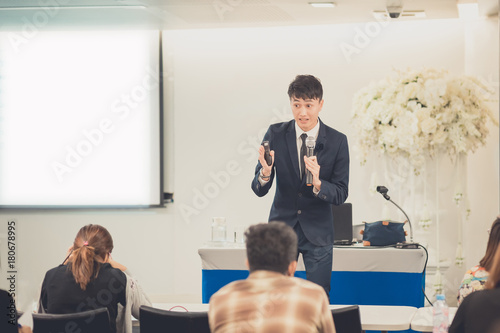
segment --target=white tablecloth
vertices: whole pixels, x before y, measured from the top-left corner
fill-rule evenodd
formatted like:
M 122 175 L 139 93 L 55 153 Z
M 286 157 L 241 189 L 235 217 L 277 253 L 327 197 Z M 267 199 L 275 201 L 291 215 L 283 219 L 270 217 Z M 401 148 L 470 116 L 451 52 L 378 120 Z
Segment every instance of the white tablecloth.
M 360 272 L 364 271 L 379 272 L 397 272 L 420 273 L 424 271 L 425 257 L 425 253 L 423 249 L 402 249 L 352 246 L 346 247 L 336 247 L 333 248 L 333 254 L 332 271 L 356 271 Z M 246 258 L 246 249 L 243 247 L 208 247 L 199 248 L 198 252 L 202 261 L 202 269 L 207 270 L 246 270 L 245 262 Z M 299 260 L 297 271 L 305 271 L 302 260 Z

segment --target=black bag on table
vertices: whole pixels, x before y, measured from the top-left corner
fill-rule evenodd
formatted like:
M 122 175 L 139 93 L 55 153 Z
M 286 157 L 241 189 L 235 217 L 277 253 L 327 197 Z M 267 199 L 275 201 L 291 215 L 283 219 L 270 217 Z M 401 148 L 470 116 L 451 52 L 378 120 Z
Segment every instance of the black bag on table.
M 361 232 L 363 236 L 363 246 L 381 246 L 394 245 L 398 243 L 406 242 L 406 233 L 404 229 L 405 222 L 387 221 L 378 221 L 374 222 L 364 222 L 364 228 Z

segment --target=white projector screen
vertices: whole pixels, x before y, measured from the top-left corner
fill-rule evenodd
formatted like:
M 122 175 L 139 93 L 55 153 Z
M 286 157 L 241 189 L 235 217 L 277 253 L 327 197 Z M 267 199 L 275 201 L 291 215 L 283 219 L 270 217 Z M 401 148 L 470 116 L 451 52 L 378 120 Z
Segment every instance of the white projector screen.
M 159 45 L 159 31 L 39 31 L 28 36 L 25 31 L 0 32 L 0 207 L 42 208 L 158 206 L 162 204 L 161 149 L 161 132 Z

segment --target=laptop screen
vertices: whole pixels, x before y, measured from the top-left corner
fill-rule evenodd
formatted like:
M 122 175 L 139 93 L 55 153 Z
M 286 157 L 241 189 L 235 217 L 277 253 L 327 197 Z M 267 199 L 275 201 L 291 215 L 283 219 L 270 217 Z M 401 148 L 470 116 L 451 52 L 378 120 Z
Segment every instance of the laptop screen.
M 337 206 L 332 204 L 333 219 L 334 229 L 334 245 L 351 245 L 353 237 L 352 224 L 352 203 L 345 203 Z

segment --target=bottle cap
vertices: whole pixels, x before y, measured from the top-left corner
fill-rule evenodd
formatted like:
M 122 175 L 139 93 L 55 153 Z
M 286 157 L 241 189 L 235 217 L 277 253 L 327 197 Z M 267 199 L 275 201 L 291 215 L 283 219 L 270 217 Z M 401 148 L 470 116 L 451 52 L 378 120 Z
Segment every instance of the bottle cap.
M 436 297 L 437 300 L 445 300 L 445 295 L 441 294 L 437 294 Z

